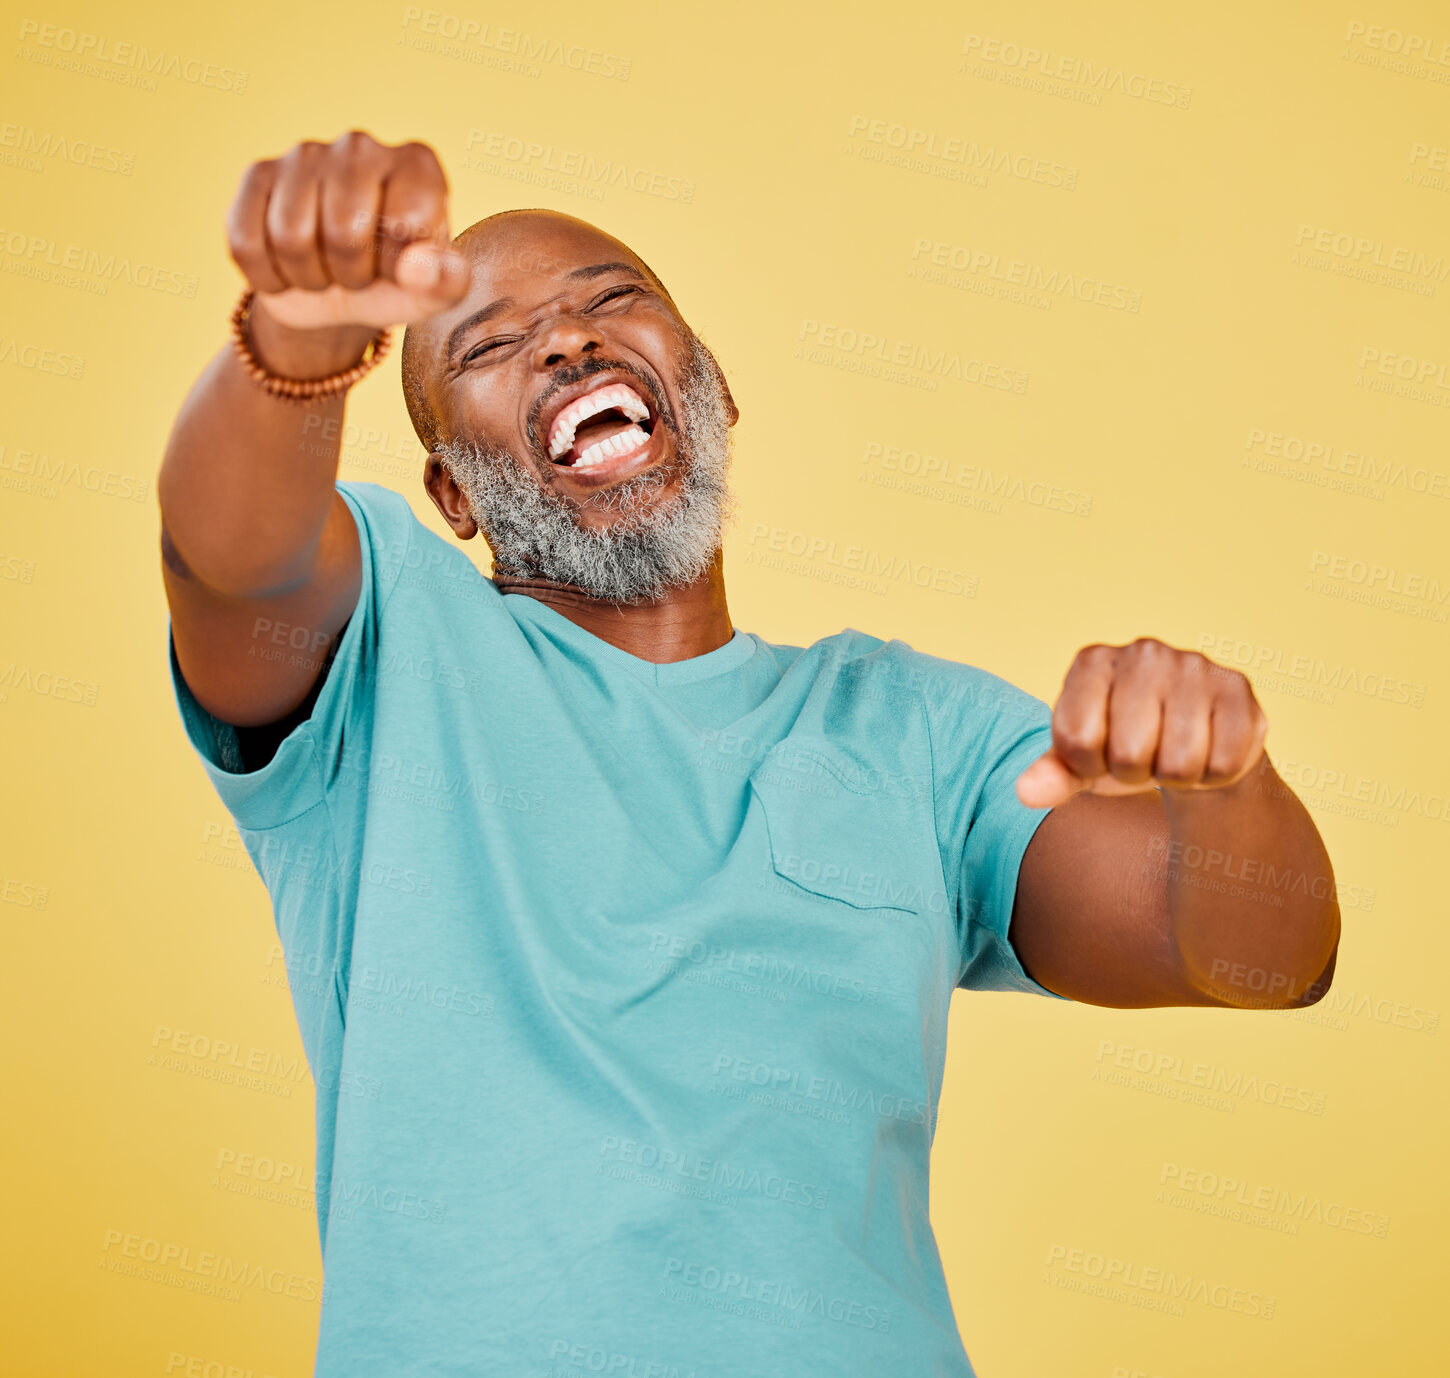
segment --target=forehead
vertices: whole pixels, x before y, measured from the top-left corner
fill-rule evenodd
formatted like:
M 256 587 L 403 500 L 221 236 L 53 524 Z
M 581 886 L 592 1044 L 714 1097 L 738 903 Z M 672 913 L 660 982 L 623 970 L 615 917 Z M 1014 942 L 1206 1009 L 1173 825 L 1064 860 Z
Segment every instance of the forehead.
M 468 257 L 473 268 L 469 291 L 459 303 L 415 328 L 419 347 L 429 354 L 441 348 L 454 328 L 484 308 L 506 301 L 526 311 L 594 279 L 579 271 L 608 264 L 627 264 L 664 291 L 649 269 L 628 246 L 594 226 L 558 212 L 530 211 L 506 214 L 476 223 L 453 239 L 453 247 Z
M 477 223 L 456 238 L 455 247 L 468 256 L 473 266 L 473 279 L 466 306 L 501 296 L 517 296 L 522 304 L 529 298 L 545 298 L 568 287 L 576 270 L 607 263 L 623 263 L 648 276 L 648 269 L 627 245 L 589 224 L 561 214 L 524 211 Z

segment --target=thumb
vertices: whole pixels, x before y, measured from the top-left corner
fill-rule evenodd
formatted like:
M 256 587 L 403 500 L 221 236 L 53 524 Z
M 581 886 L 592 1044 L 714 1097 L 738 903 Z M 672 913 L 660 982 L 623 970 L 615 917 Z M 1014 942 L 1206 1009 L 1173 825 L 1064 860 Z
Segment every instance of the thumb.
M 409 319 L 422 319 L 460 301 L 471 283 L 471 266 L 468 260 L 454 249 L 425 241 L 418 241 L 405 247 L 398 256 L 394 269 L 395 282 L 415 299 L 419 308 Z
M 1085 788 L 1090 783 L 1073 773 L 1052 751 L 1048 751 L 1031 763 L 1019 776 L 1016 783 L 1016 791 L 1019 801 L 1029 808 L 1051 808 L 1060 804 Z

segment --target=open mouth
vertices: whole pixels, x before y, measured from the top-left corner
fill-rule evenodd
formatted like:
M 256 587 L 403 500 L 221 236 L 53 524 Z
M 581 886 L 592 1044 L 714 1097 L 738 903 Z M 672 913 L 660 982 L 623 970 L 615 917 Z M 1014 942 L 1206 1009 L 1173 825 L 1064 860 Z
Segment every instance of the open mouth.
M 598 388 L 571 402 L 562 409 L 551 425 L 548 438 L 548 457 L 556 465 L 582 474 L 597 470 L 612 462 L 626 460 L 642 452 L 649 444 L 657 419 L 646 400 L 629 384 L 614 382 Z

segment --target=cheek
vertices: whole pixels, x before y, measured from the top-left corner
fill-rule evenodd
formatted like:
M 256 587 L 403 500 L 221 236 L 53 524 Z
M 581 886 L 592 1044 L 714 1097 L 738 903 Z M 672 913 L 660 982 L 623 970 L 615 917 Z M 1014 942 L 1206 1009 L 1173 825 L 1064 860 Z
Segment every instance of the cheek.
M 464 382 L 455 392 L 449 412 L 443 418 L 448 433 L 458 438 L 506 449 L 522 460 L 526 455 L 526 423 L 513 399 L 520 394 L 500 380 L 486 383 L 481 378 L 475 382 Z

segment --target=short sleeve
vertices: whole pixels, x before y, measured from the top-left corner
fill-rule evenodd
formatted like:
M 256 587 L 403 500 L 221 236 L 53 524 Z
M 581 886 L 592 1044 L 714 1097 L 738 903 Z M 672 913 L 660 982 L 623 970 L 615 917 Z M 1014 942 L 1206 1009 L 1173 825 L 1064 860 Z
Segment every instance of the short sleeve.
M 928 678 L 927 713 L 932 735 L 934 805 L 948 895 L 955 896 L 960 963 L 956 985 L 965 989 L 1022 992 L 1066 999 L 1030 978 L 1008 938 L 1021 860 L 1034 833 L 1050 810 L 1027 808 L 1016 798 L 1016 777 L 1051 746 L 1051 709 L 1046 703 L 989 672 L 938 660 L 936 673 Z
M 173 688 L 186 733 L 221 800 L 241 828 L 255 832 L 280 827 L 323 801 L 340 769 L 346 744 L 366 737 L 363 726 L 371 710 L 380 618 L 402 569 L 416 519 L 402 496 L 373 483 L 336 483 L 357 525 L 361 555 L 361 586 L 357 602 L 309 715 L 290 730 L 266 765 L 249 772 L 244 769 L 235 729 L 212 715 L 198 703 L 182 676 L 168 622 L 168 655 Z

